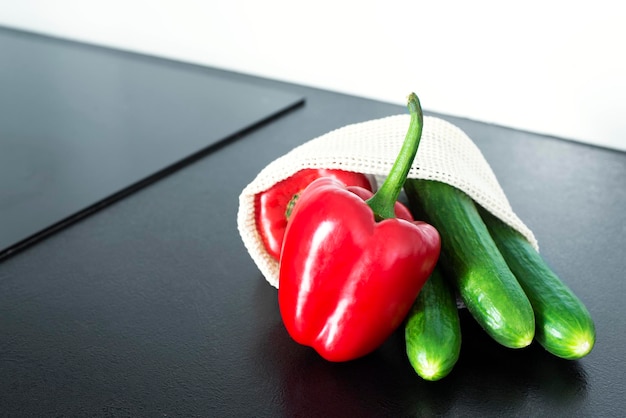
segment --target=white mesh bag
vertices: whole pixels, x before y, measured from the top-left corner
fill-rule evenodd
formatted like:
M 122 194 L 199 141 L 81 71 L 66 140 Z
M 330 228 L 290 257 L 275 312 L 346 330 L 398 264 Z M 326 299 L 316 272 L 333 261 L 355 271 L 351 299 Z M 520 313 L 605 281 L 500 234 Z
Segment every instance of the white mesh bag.
M 305 168 L 316 168 L 339 169 L 373 175 L 381 182 L 390 170 L 404 141 L 410 121 L 410 115 L 403 114 L 345 126 L 308 141 L 270 163 L 244 188 L 239 197 L 239 207 L 237 217 L 238 229 L 246 249 L 267 281 L 278 289 L 278 264 L 266 251 L 256 227 L 254 196 Z M 532 232 L 513 211 L 491 168 L 478 148 L 464 132 L 453 124 L 436 117 L 425 116 L 420 145 L 408 177 L 444 182 L 465 192 L 477 203 L 525 236 L 534 247 L 539 248 Z

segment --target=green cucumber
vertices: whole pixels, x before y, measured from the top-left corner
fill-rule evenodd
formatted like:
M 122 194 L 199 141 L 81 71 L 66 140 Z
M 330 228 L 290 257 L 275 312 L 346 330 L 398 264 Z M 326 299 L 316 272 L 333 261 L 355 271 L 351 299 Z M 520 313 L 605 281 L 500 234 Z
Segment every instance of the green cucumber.
M 584 304 L 547 264 L 538 251 L 517 231 L 483 209 L 478 209 L 500 251 L 530 300 L 535 312 L 536 328 L 535 339 L 549 352 L 564 359 L 578 359 L 587 355 L 592 349 L 595 343 L 595 326 L 590 314 Z
M 405 184 L 405 191 L 412 209 L 422 213 L 428 222 L 437 228 L 441 236 L 442 249 L 440 258 L 442 267 L 453 282 L 459 294 L 472 316 L 495 341 L 509 348 L 521 348 L 527 346 L 532 342 L 535 330 L 534 313 L 529 300 L 505 261 L 484 224 L 472 199 L 460 190 L 444 183 L 427 180 L 408 179 Z
M 433 381 L 440 380 L 451 372 L 459 357 L 461 345 L 461 330 L 455 295 L 452 289 L 442 276 L 438 268 L 436 268 L 424 285 L 410 311 L 405 324 L 405 332 L 406 352 L 410 363 L 418 375 L 426 380 Z

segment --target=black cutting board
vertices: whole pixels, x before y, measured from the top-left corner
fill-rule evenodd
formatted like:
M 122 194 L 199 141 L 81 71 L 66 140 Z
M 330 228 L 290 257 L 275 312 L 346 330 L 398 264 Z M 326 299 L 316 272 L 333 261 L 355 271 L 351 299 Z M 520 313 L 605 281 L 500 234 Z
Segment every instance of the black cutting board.
M 299 95 L 232 80 L 209 71 L 204 67 L 77 43 L 0 27 L 0 260 L 20 248 L 176 169 L 209 151 L 218 144 L 260 124 L 302 103 L 304 99 Z

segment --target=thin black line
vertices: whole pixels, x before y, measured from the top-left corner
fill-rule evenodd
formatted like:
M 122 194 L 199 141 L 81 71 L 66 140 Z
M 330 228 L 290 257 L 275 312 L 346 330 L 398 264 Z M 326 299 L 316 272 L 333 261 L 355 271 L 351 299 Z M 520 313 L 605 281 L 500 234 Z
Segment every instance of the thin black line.
M 237 140 L 252 132 L 265 126 L 280 117 L 301 106 L 305 103 L 305 97 L 301 98 L 271 114 L 261 120 L 239 130 L 223 139 L 200 150 L 150 175 L 91 205 L 16 243 L 0 251 L 0 263 L 19 252 L 37 243 L 63 229 L 132 194 L 133 193 L 166 177 Z

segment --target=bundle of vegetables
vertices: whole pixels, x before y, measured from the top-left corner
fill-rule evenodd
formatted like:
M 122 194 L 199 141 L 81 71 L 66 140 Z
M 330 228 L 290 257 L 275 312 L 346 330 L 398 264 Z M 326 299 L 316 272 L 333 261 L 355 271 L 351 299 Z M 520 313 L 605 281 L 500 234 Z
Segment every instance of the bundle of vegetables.
M 401 150 L 381 187 L 374 194 L 370 177 L 361 173 L 335 169 L 303 169 L 254 196 L 254 225 L 267 254 L 279 265 L 279 306 L 286 328 L 295 341 L 312 347 L 325 358 L 332 361 L 345 361 L 369 354 L 404 322 L 406 347 L 409 362 L 420 376 L 428 380 L 439 380 L 452 370 L 460 354 L 461 330 L 456 300 L 458 295 L 475 319 L 494 340 L 507 347 L 523 348 L 535 340 L 555 356 L 576 360 L 588 354 L 596 341 L 594 324 L 585 306 L 546 264 L 529 238 L 477 204 L 464 192 L 446 183 L 429 179 L 407 178 L 420 142 L 424 120 L 417 95 L 410 94 L 408 106 L 411 119 Z M 403 186 L 413 213 L 396 201 Z

